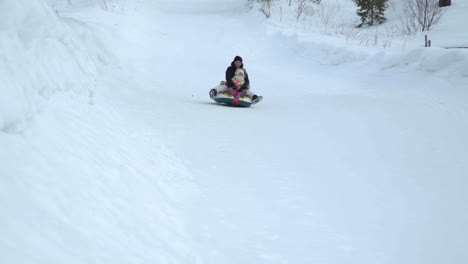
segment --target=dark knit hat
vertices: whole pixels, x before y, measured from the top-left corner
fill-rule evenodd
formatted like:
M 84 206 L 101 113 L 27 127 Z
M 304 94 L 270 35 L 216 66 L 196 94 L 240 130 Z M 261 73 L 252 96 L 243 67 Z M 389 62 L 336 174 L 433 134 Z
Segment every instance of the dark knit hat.
M 233 59 L 234 62 L 237 61 L 243 62 L 242 58 L 239 56 L 235 56 L 234 61 Z

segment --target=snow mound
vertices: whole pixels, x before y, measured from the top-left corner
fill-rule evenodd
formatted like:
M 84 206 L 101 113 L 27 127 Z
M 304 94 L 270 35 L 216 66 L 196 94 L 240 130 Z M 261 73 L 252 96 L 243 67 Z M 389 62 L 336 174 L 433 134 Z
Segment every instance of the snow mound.
M 94 85 L 94 81 L 98 73 L 98 66 L 104 58 L 92 34 L 85 26 L 74 21 L 59 18 L 45 2 L 39 1 L 19 0 L 15 1 L 1 1 L 0 6 L 0 11 L 2 18 L 0 22 L 0 47 L 2 51 L 0 55 L 0 79 L 4 81 L 0 89 L 0 131 L 11 133 L 18 133 L 24 130 L 48 99 L 57 93 L 72 92 L 78 95 L 92 96 Z

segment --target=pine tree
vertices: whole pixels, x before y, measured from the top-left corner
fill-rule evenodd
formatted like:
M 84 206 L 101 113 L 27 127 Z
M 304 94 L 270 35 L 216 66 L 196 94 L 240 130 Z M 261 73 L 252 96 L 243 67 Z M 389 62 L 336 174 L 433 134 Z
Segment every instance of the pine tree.
M 386 20 L 385 15 L 385 11 L 388 6 L 388 0 L 376 0 L 375 2 L 375 6 L 374 21 L 380 24 L 381 24 Z
M 361 23 L 356 27 L 362 27 L 363 25 L 367 25 L 372 26 L 377 23 L 381 24 L 387 19 L 383 16 L 385 11 L 388 6 L 388 0 L 354 0 L 357 6 L 358 6 L 358 10 L 356 11 L 357 15 L 361 18 Z
M 358 10 L 356 11 L 357 15 L 361 18 L 361 24 L 360 24 L 356 27 L 362 27 L 362 26 L 366 21 L 368 16 L 369 10 L 369 0 L 354 0 L 357 6 L 358 6 Z

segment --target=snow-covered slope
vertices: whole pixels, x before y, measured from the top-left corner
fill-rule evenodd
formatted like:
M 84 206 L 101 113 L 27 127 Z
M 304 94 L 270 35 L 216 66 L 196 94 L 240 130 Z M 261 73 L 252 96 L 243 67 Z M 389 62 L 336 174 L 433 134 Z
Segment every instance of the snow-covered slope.
M 17 1 L 3 1 L 0 5 L 3 19 L 0 23 L 0 46 L 2 51 L 0 63 L 0 78 L 3 84 L 0 89 L 2 95 L 0 99 L 0 130 L 7 132 L 21 132 L 41 109 L 41 105 L 57 93 L 69 92 L 84 96 L 91 96 L 95 87 L 95 79 L 98 73 L 98 65 L 105 59 L 103 51 L 99 49 L 99 44 L 90 31 L 76 22 L 61 20 L 44 1 L 31 1 L 19 0 Z
M 436 48 L 419 48 L 420 38 L 408 39 L 405 46 L 365 46 L 329 34 L 335 27 L 311 29 L 286 18 L 285 6 L 282 21 L 267 20 L 255 9 L 249 10 L 245 2 L 230 0 L 177 1 L 171 0 L 115 1 L 115 9 L 104 9 L 101 1 L 77 0 L 71 5 L 62 0 L 2 1 L 1 46 L 10 52 L 0 55 L 1 80 L 11 85 L 1 87 L 0 112 L 0 220 L 0 263 L 308 263 L 461 264 L 467 262 L 468 208 L 466 204 L 468 119 L 465 51 Z M 266 97 L 261 103 L 251 108 L 234 108 L 216 105 L 209 100 L 207 91 L 224 78 L 224 71 L 235 55 L 242 55 L 255 92 Z M 345 21 L 355 13 L 348 0 L 335 0 Z
M 0 10 L 3 19 L 0 28 L 0 81 L 0 171 L 0 263 L 129 263 L 138 262 L 167 263 L 172 262 L 185 263 L 191 258 L 190 247 L 184 237 L 184 218 L 179 209 L 181 202 L 191 196 L 195 189 L 191 181 L 191 175 L 183 163 L 157 136 L 159 132 L 123 118 L 118 106 L 104 102 L 103 93 L 108 90 L 116 92 L 128 83 L 110 74 L 118 68 L 115 59 L 96 37 L 94 32 L 83 23 L 58 17 L 44 1 L 1 1 Z

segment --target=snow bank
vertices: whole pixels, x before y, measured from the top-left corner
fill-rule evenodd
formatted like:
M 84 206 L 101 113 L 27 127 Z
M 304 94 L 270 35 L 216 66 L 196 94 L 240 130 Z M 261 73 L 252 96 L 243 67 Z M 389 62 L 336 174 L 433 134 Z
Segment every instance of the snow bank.
M 308 18 L 304 13 L 300 19 L 296 20 L 297 13 L 295 5 L 290 7 L 284 2 L 272 8 L 272 16 L 266 24 L 273 43 L 286 36 L 294 53 L 306 59 L 328 65 L 336 65 L 358 63 L 363 63 L 384 69 L 397 67 L 434 72 L 450 77 L 461 78 L 468 77 L 468 49 L 450 47 L 465 47 L 468 32 L 461 30 L 456 24 L 468 9 L 468 4 L 461 4 L 447 9 L 441 23 L 432 31 L 420 33 L 413 36 L 402 36 L 394 32 L 394 27 L 399 22 L 394 9 L 388 9 L 389 21 L 380 26 L 369 28 L 357 29 L 353 27 L 353 19 L 356 20 L 355 7 L 352 3 L 337 0 L 329 3 L 325 1 L 319 5 L 311 5 Z M 425 34 L 427 34 L 434 44 L 429 48 L 423 48 Z M 258 16 L 262 16 L 259 10 L 254 11 Z
M 2 82 L 0 89 L 0 131 L 11 133 L 21 132 L 40 110 L 42 105 L 52 96 L 57 93 L 70 92 L 86 96 L 91 95 L 94 88 L 94 83 L 98 70 L 100 52 L 91 33 L 83 26 L 75 22 L 59 18 L 43 0 L 18 0 L 16 1 L 1 1 L 0 6 L 0 12 L 2 19 L 0 23 L 0 48 L 2 52 L 0 56 L 0 78 Z
M 73 20 L 58 17 L 46 3 L 47 0 L 0 1 L 0 11 L 3 19 L 0 23 L 0 78 L 3 82 L 0 91 L 0 232 L 0 263 L 196 263 L 187 237 L 182 205 L 197 190 L 191 179 L 191 172 L 171 148 L 165 145 L 160 131 L 140 120 L 142 110 L 131 106 L 139 106 L 143 98 L 155 98 L 136 93 L 135 80 L 124 75 L 109 53 L 106 40 L 117 42 L 118 38 L 106 39 L 107 35 L 98 35 L 100 43 L 92 36 L 95 31 Z M 83 8 L 88 8 L 87 2 L 71 1 Z M 97 17 L 94 22 L 108 21 L 109 17 Z M 134 51 L 126 47 L 129 54 Z M 29 126 L 31 120 L 37 120 Z M 103 63 L 110 66 L 101 67 Z
M 382 66 L 383 68 L 402 67 L 409 67 L 418 70 L 422 70 L 432 72 L 436 72 L 443 75 L 454 77 L 468 77 L 468 49 L 448 49 L 434 47 L 430 48 L 422 48 L 414 49 L 389 56 L 383 60 Z

